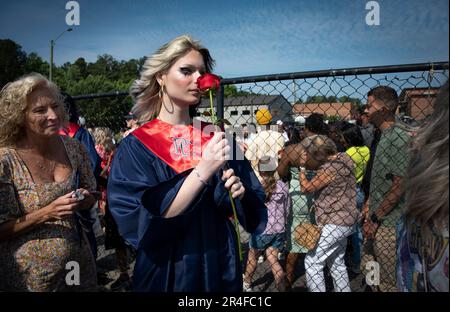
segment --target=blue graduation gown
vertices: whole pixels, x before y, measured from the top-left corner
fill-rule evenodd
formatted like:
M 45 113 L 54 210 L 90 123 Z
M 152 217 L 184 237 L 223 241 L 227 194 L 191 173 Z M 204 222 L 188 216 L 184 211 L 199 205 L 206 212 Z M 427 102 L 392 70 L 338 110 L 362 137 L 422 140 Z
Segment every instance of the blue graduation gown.
M 98 181 L 101 171 L 101 159 L 97 152 L 95 148 L 95 143 L 92 137 L 88 131 L 85 128 L 81 127 L 75 132 L 74 138 L 79 140 L 86 148 L 90 159 L 91 166 L 98 185 Z
M 133 278 L 133 290 L 145 292 L 170 292 L 174 291 L 197 292 L 238 292 L 242 290 L 242 275 L 237 246 L 237 236 L 231 219 L 232 210 L 228 194 L 221 179 L 222 171 L 216 174 L 185 211 L 180 215 L 170 218 L 162 217 L 163 212 L 169 207 L 192 168 L 178 174 L 168 165 L 160 159 L 133 135 L 129 135 L 121 143 L 113 160 L 108 183 L 108 200 L 110 210 L 124 239 L 136 249 L 137 255 Z M 264 204 L 265 194 L 247 159 L 240 161 L 229 161 L 229 165 L 240 178 L 246 190 L 243 200 L 235 199 L 239 222 L 249 233 L 258 234 L 264 231 L 267 221 L 267 209 Z
M 73 137 L 81 142 L 85 147 L 87 151 L 90 160 L 90 164 L 92 168 L 98 187 L 101 170 L 101 159 L 98 154 L 95 148 L 95 143 L 92 137 L 88 131 L 84 127 L 80 127 L 75 133 Z M 81 237 L 81 231 L 84 231 L 87 237 L 93 254 L 95 259 L 97 258 L 97 243 L 94 231 L 93 226 L 96 220 L 94 216 L 92 209 L 79 211 L 75 214 L 75 218 L 80 222 L 76 224 Z M 78 184 L 78 176 L 77 174 L 77 186 Z

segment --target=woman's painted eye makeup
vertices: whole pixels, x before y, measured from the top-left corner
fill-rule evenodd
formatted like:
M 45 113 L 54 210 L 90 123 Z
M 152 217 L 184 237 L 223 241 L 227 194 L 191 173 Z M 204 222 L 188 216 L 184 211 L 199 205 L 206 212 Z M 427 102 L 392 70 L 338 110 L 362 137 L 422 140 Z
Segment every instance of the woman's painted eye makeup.
M 197 69 L 194 67 L 180 67 L 180 72 L 185 75 L 190 75 L 197 71 Z M 198 70 L 201 76 L 202 75 L 205 74 L 205 70 L 203 68 Z
M 193 72 L 192 68 L 186 67 L 181 67 L 180 70 L 181 73 L 185 75 L 189 75 L 193 73 Z

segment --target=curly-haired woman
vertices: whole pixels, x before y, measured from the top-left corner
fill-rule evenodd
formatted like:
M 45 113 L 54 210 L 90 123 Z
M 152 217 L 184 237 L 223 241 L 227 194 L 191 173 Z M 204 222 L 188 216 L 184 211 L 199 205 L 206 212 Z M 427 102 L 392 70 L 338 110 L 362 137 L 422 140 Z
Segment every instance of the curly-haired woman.
M 77 226 L 75 215 L 78 210 L 90 209 L 95 202 L 94 196 L 90 193 L 96 186 L 86 150 L 77 140 L 60 136 L 58 133 L 65 120 L 62 98 L 57 87 L 40 74 L 31 74 L 6 85 L 2 90 L 0 96 L 0 286 L 1 291 L 52 291 L 93 289 L 96 285 L 95 262 L 85 235 Z M 79 266 L 80 274 L 66 280 L 67 267 Z

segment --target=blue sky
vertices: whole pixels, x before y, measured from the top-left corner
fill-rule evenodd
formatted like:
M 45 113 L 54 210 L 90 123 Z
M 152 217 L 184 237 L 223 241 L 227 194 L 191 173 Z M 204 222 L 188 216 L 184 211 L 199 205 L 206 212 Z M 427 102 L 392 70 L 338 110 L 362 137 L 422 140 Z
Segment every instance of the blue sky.
M 108 53 L 120 61 L 152 54 L 160 45 L 185 32 L 202 41 L 216 60 L 216 73 L 225 77 L 229 77 L 338 68 L 415 63 L 434 61 L 447 61 L 449 53 L 449 0 L 379 0 L 380 10 L 380 26 L 368 26 L 365 21 L 367 0 L 314 1 L 250 0 L 203 1 L 147 0 L 79 0 L 81 15 L 80 25 L 72 32 L 64 34 L 55 44 L 55 63 L 73 62 L 79 57 L 83 57 L 88 61 L 95 61 L 98 55 Z M 65 22 L 67 0 L 22 0 L 12 1 L 0 0 L 0 39 L 10 38 L 20 44 L 26 53 L 35 52 L 48 61 L 49 57 L 49 40 L 55 38 L 68 27 Z

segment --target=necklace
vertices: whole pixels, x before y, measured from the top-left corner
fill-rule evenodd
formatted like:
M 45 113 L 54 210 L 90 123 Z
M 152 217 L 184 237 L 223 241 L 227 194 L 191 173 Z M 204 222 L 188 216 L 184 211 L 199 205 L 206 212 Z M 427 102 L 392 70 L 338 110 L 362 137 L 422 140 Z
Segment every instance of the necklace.
M 31 153 L 30 149 L 17 149 L 17 153 L 18 152 L 22 159 L 27 160 L 27 162 L 30 162 L 42 172 L 49 173 L 53 175 L 55 169 L 56 163 L 56 159 L 50 160 L 41 155 L 37 156 L 36 153 Z
M 48 172 L 53 174 L 54 172 L 55 167 L 56 163 L 56 160 L 51 160 L 49 164 L 48 161 L 44 157 L 40 160 L 36 160 L 36 164 L 40 170 L 41 169 L 43 171 Z

